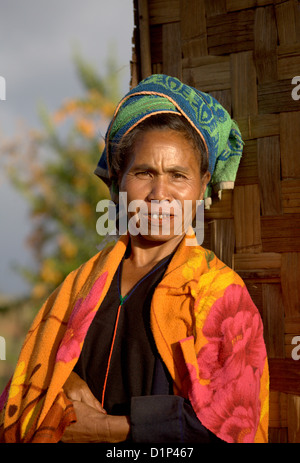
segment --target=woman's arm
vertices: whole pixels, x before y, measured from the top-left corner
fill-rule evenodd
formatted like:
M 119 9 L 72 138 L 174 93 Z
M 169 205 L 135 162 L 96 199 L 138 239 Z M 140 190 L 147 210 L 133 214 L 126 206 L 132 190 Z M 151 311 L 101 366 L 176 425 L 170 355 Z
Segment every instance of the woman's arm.
M 202 443 L 223 442 L 205 428 L 197 418 L 190 404 L 181 397 L 170 395 L 158 395 L 135 397 L 131 400 L 131 416 L 122 416 L 108 415 L 99 402 L 94 396 L 85 382 L 73 371 L 64 386 L 64 390 L 68 398 L 72 400 L 77 419 L 77 422 L 69 426 L 63 435 L 62 442 L 107 442 L 113 443 L 125 441 L 130 437 L 134 442 L 197 442 Z
M 130 413 L 131 427 L 131 437 L 133 442 L 146 443 L 154 442 L 159 443 L 225 443 L 205 427 L 199 420 L 189 402 L 180 396 L 172 395 L 152 395 L 150 396 L 133 397 L 131 400 L 131 409 Z

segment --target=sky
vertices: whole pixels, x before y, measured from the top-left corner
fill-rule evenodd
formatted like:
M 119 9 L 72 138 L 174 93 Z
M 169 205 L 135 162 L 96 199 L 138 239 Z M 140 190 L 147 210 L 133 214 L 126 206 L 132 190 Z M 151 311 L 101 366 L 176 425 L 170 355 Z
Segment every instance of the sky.
M 73 61 L 74 46 L 79 50 L 84 59 L 94 65 L 101 75 L 113 42 L 116 52 L 116 60 L 120 74 L 121 90 L 124 95 L 129 89 L 133 23 L 133 0 L 50 0 L 0 0 L 0 76 L 4 77 L 6 85 L 6 100 L 0 100 L 0 137 L 13 137 L 22 123 L 31 128 L 39 128 L 38 104 L 42 103 L 50 113 L 59 108 L 64 100 L 81 95 L 82 89 L 77 77 Z M 27 204 L 18 191 L 14 190 L 0 170 L 0 293 L 16 296 L 28 293 L 29 288 L 23 279 L 15 269 L 15 265 L 33 265 L 32 255 L 26 247 L 25 242 L 30 230 Z

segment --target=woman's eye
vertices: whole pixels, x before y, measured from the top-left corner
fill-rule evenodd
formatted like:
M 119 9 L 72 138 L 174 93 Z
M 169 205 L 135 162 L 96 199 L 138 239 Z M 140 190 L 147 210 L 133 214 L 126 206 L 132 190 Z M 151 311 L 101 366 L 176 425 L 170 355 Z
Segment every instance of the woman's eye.
M 173 178 L 178 179 L 184 179 L 187 177 L 181 173 L 174 173 L 173 176 Z
M 148 171 L 140 171 L 142 172 L 137 172 L 136 175 L 141 176 L 149 176 L 150 174 L 150 172 Z

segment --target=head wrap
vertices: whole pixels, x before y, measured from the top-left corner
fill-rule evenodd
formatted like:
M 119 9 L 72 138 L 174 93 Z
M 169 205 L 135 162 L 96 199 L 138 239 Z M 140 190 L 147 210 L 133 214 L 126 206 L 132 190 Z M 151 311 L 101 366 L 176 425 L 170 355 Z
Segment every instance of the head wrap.
M 243 143 L 238 126 L 231 118 L 229 114 L 216 99 L 209 95 L 185 84 L 176 78 L 161 74 L 157 74 L 144 79 L 121 100 L 116 109 L 107 131 L 105 139 L 105 148 L 98 163 L 95 173 L 111 187 L 112 199 L 117 192 L 116 185 L 112 184 L 110 165 L 114 152 L 115 147 L 125 135 L 146 118 L 152 115 L 162 113 L 176 113 L 185 117 L 200 135 L 207 148 L 209 159 L 209 170 L 211 178 L 205 193 L 205 203 L 208 208 L 211 203 L 212 189 L 219 192 L 224 189 L 232 189 L 243 150 Z

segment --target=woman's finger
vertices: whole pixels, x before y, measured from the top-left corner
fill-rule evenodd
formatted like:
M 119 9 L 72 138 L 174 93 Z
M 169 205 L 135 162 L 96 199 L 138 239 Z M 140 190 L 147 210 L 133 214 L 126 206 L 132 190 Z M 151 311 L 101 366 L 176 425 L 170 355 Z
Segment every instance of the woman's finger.
M 69 399 L 73 401 L 83 402 L 93 408 L 102 413 L 107 413 L 93 394 L 88 386 L 85 381 L 81 379 L 79 375 L 74 372 L 72 372 L 69 377 L 64 386 L 64 391 Z
M 94 408 L 100 412 L 106 414 L 106 412 L 105 410 L 100 403 L 93 394 L 88 387 L 87 385 L 86 388 L 82 392 L 82 396 L 81 401 Z

